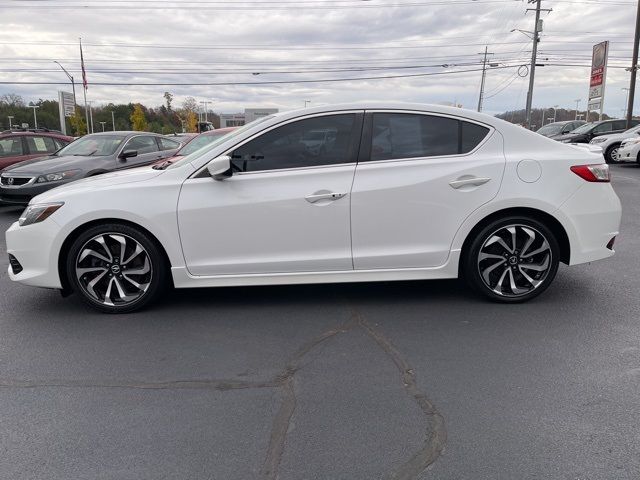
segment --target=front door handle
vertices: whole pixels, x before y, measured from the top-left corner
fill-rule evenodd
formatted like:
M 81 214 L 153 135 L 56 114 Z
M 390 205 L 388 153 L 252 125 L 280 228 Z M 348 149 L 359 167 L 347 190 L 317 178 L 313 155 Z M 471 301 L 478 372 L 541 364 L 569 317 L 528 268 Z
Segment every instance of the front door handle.
M 465 186 L 479 186 L 485 184 L 491 180 L 490 178 L 482 177 L 470 177 L 466 178 L 461 178 L 457 180 L 449 182 L 450 186 L 455 189 L 459 189 Z
M 343 198 L 348 194 L 344 193 L 326 192 L 328 193 L 316 193 L 306 196 L 305 199 L 310 203 L 316 203 L 322 201 L 334 201 Z

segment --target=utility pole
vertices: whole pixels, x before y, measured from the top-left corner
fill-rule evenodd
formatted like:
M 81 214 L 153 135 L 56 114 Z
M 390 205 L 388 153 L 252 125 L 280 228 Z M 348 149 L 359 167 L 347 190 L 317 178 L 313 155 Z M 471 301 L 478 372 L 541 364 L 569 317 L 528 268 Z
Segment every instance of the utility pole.
M 632 127 L 631 123 L 632 121 L 636 82 L 638 63 L 638 52 L 640 40 L 640 0 L 638 3 L 636 24 L 635 33 L 632 64 L 631 69 L 631 76 L 626 119 L 627 121 L 627 129 Z
M 112 109 L 111 113 L 112 119 L 112 129 L 115 133 L 115 121 L 114 112 Z
M 494 53 L 488 53 L 488 46 L 485 46 L 482 73 L 482 77 L 480 90 L 478 106 L 477 111 L 480 112 L 482 111 L 483 102 L 484 98 L 484 93 L 486 74 L 487 59 L 487 55 L 494 55 Z M 483 53 L 478 53 L 481 55 Z
M 530 8 L 525 11 L 534 11 L 536 12 L 533 36 L 533 41 L 532 56 L 529 77 L 530 75 L 529 84 L 529 88 L 527 96 L 526 111 L 526 122 L 527 128 L 531 128 L 531 113 L 533 94 L 537 56 L 538 44 L 540 40 L 540 34 L 542 30 L 542 26 L 540 20 L 540 15 L 541 11 L 551 12 L 551 9 L 542 9 L 541 4 L 542 0 L 528 0 L 528 4 L 536 3 L 536 8 L 534 9 Z
M 577 99 L 575 100 L 576 104 L 576 111 L 575 120 L 578 120 L 579 105 L 581 101 L 581 99 Z
M 623 108 L 624 114 L 623 116 L 626 120 L 627 114 L 627 110 L 628 104 L 627 106 L 629 92 L 629 88 L 624 87 L 626 88 L 621 88 L 621 90 L 626 92 L 626 96 L 624 106 L 625 104 L 624 110 Z

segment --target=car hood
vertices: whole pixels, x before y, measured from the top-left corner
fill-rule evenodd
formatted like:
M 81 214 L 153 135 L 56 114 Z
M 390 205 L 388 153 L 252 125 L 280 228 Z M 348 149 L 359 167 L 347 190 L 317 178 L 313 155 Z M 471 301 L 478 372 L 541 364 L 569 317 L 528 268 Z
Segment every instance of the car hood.
M 28 174 L 42 174 L 51 173 L 78 168 L 86 168 L 88 162 L 95 163 L 96 159 L 107 157 L 85 156 L 55 156 L 50 156 L 40 157 L 33 159 L 18 163 L 4 170 L 5 173 Z
M 140 182 L 152 179 L 162 174 L 163 170 L 155 170 L 147 166 L 143 167 L 135 168 L 95 176 L 82 179 L 60 186 L 36 196 L 30 203 L 40 203 L 54 201 L 64 201 L 65 197 L 73 194 L 94 191 L 128 183 Z

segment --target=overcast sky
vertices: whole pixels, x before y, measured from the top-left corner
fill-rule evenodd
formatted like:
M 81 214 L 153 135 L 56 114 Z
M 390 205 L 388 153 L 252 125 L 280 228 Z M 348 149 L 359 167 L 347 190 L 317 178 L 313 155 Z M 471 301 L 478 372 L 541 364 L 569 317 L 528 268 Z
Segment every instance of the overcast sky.
M 527 89 L 526 69 L 516 67 L 530 62 L 531 40 L 513 29 L 533 30 L 533 13 L 524 14 L 528 4 L 522 0 L 333 0 L 267 0 L 254 2 L 201 0 L 194 2 L 102 0 L 0 0 L 0 82 L 64 82 L 67 78 L 52 60 L 59 60 L 81 83 L 78 37 L 82 37 L 89 86 L 88 98 L 96 103 L 141 102 L 152 107 L 162 104 L 165 90 L 174 94 L 176 106 L 187 96 L 214 102 L 213 111 L 230 113 L 253 107 L 300 108 L 308 101 L 317 104 L 362 100 L 396 100 L 431 103 L 458 102 L 466 108 L 476 108 L 480 82 L 480 54 L 487 43 L 497 66 L 487 74 L 485 112 L 492 113 L 524 108 Z M 628 0 L 543 0 L 543 6 L 554 11 L 542 16 L 545 22 L 539 62 L 580 65 L 573 67 L 550 65 L 537 69 L 533 106 L 575 108 L 575 99 L 582 99 L 581 108 L 585 108 L 592 44 L 611 40 L 610 66 L 630 66 L 635 20 L 635 2 Z M 237 83 L 378 77 L 454 72 L 474 70 L 452 74 L 337 82 L 258 85 L 191 85 L 101 86 L 94 83 Z M 630 74 L 622 68 L 609 68 L 605 112 L 621 117 Z M 27 100 L 56 98 L 60 86 L 53 85 L 2 84 L 0 93 L 15 92 Z M 76 88 L 80 103 L 82 89 Z

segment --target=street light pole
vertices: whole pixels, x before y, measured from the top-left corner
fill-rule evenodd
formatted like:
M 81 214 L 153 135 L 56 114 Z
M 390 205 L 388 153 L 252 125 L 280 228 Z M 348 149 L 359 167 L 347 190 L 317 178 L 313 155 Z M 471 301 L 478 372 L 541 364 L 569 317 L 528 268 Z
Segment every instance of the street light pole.
M 93 101 L 88 101 L 89 114 L 90 122 L 90 129 L 91 133 L 94 133 L 94 125 L 92 113 L 92 105 Z M 87 127 L 89 130 L 89 125 Z
M 581 101 L 581 99 L 577 99 L 575 100 L 576 104 L 576 111 L 575 120 L 578 120 L 578 117 L 579 105 Z
M 57 64 L 60 67 L 70 80 L 72 84 L 72 88 L 74 100 L 74 114 L 75 112 L 75 108 L 77 104 L 76 99 L 76 95 L 74 78 L 73 77 L 59 62 L 54 60 L 53 62 Z
M 9 129 L 11 132 L 12 128 L 12 119 L 16 117 L 12 116 L 8 116 L 9 122 Z
M 98 122 L 100 123 L 102 127 L 102 131 L 103 133 L 105 132 L 105 128 L 106 122 L 102 121 Z
M 114 112 L 112 109 L 111 113 L 112 119 L 112 130 L 115 131 L 115 121 Z
M 560 105 L 556 105 L 552 108 L 554 108 L 554 113 L 553 122 L 555 123 L 557 119 L 557 107 Z
M 38 128 L 37 119 L 36 109 L 40 108 L 39 106 L 35 105 L 31 104 L 33 105 L 30 105 L 30 108 L 33 108 L 35 129 L 37 129 Z

